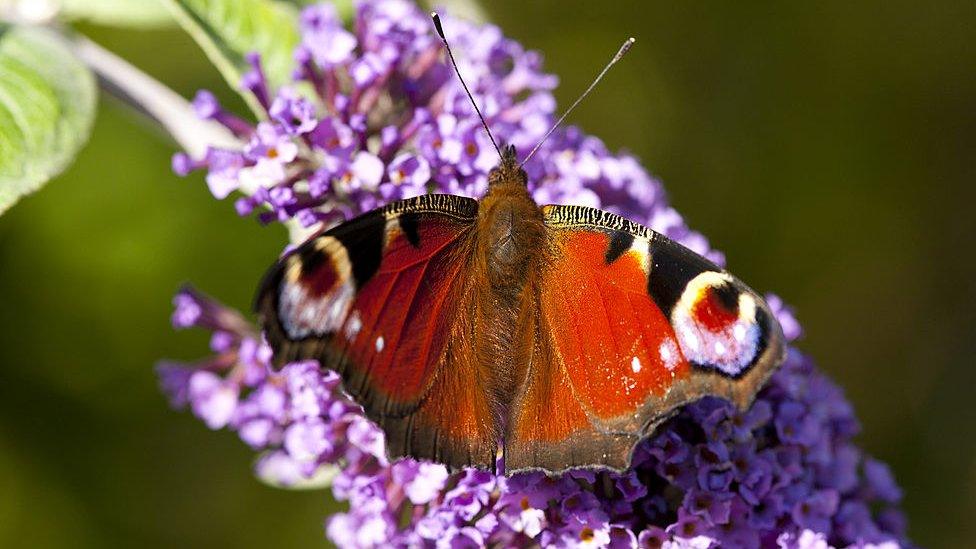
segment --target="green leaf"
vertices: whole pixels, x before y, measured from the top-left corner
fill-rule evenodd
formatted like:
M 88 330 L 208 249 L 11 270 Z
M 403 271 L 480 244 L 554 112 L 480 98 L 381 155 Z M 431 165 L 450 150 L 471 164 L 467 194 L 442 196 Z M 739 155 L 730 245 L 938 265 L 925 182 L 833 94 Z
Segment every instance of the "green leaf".
M 34 191 L 67 167 L 87 140 L 96 110 L 96 87 L 93 75 L 72 53 L 69 43 L 55 31 L 44 28 L 0 24 L 0 214 L 22 197 Z
M 161 27 L 173 24 L 173 17 L 161 0 L 61 0 L 61 14 L 69 20 L 85 20 L 98 24 L 125 27 L 144 28 Z
M 232 87 L 240 91 L 241 75 L 250 68 L 245 59 L 246 54 L 253 51 L 260 52 L 265 73 L 272 88 L 276 88 L 290 80 L 294 66 L 293 51 L 299 42 L 297 12 L 294 6 L 271 0 L 166 0 L 180 24 L 194 38 Z M 251 95 L 244 92 L 244 97 L 256 114 L 262 116 L 263 111 Z

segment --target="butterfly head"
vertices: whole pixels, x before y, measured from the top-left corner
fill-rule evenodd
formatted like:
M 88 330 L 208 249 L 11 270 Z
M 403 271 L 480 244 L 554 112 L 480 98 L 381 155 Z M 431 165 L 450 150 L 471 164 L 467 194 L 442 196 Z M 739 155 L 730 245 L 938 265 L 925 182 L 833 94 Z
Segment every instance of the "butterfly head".
M 527 186 L 527 176 L 525 171 L 521 168 L 514 145 L 510 145 L 503 148 L 502 153 L 501 160 L 498 166 L 489 172 L 488 181 L 490 188 L 498 185 L 505 184 L 510 185 L 515 184 L 523 187 Z

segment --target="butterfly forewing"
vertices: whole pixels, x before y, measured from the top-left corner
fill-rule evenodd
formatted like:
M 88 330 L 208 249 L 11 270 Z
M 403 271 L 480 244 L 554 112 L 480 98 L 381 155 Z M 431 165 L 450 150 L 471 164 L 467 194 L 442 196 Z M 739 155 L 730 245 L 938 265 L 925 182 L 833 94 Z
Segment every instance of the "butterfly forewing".
M 406 455 L 430 458 L 456 466 L 489 463 L 494 455 L 496 440 L 488 402 L 479 387 L 477 365 L 473 363 L 472 284 L 469 267 L 478 204 L 473 199 L 444 195 L 430 195 L 393 203 L 314 237 L 280 260 L 268 276 L 259 295 L 258 308 L 278 362 L 312 358 L 341 373 L 345 389 L 386 432 L 388 452 L 393 456 Z
M 577 465 L 602 464 L 622 468 L 628 464 L 632 446 L 679 406 L 707 395 L 723 396 L 745 406 L 779 362 L 783 351 L 778 328 L 761 298 L 725 272 L 698 255 L 656 233 L 613 214 L 589 208 L 565 206 L 544 207 L 548 247 L 538 284 L 536 348 L 522 392 L 516 400 L 506 442 L 507 461 L 509 468 L 542 467 L 555 470 Z

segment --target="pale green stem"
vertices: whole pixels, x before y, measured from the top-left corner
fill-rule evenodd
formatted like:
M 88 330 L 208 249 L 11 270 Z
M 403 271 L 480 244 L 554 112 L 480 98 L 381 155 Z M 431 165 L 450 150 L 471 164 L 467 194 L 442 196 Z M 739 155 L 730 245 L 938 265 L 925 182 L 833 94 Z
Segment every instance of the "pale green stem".
M 228 129 L 216 122 L 198 118 L 189 102 L 172 90 L 116 55 L 83 36 L 76 35 L 70 38 L 74 41 L 74 50 L 78 57 L 96 73 L 103 89 L 133 108 L 154 120 L 190 155 L 199 158 L 205 153 L 208 146 L 240 149 L 244 146 Z
M 75 35 L 70 37 L 74 44 L 76 55 L 95 72 L 103 89 L 137 111 L 145 115 L 161 126 L 172 139 L 191 156 L 198 158 L 204 155 L 208 146 L 213 146 L 237 150 L 243 148 L 243 143 L 226 128 L 215 121 L 201 119 L 197 117 L 190 103 L 177 93 L 116 55 L 83 36 Z M 285 223 L 291 242 L 296 243 L 303 241 L 310 232 L 291 219 Z

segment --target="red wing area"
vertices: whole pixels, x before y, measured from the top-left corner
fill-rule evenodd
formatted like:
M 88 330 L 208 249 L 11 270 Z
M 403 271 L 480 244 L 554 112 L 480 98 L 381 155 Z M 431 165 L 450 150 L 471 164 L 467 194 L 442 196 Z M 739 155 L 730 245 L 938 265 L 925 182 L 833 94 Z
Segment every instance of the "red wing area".
M 680 353 L 671 324 L 648 293 L 648 240 L 623 233 L 597 229 L 550 226 L 550 254 L 539 281 L 536 350 L 506 443 L 509 467 L 517 468 L 535 463 L 562 469 L 569 465 L 604 464 L 625 468 L 631 448 L 645 428 L 647 404 L 661 400 L 676 381 L 689 377 L 691 368 Z
M 416 202 L 395 204 L 352 221 L 311 240 L 280 262 L 259 301 L 268 337 L 279 361 L 314 357 L 342 374 L 346 391 L 364 406 L 365 413 L 385 430 L 389 454 L 431 458 L 453 465 L 492 462 L 497 439 L 483 391 L 479 391 L 470 343 L 471 294 L 468 267 L 476 203 L 457 197 L 442 197 L 460 200 L 471 216 L 416 207 Z
M 578 466 L 606 465 L 620 469 L 627 467 L 631 449 L 640 437 L 634 433 L 609 432 L 597 425 L 577 395 L 570 377 L 552 339 L 552 331 L 545 318 L 539 318 L 535 331 L 535 343 L 523 388 L 514 402 L 505 442 L 506 467 L 508 472 L 539 468 L 556 471 Z
M 334 338 L 334 346 L 343 352 L 353 365 L 357 379 L 347 383 L 347 390 L 366 400 L 374 396 L 386 400 L 384 414 L 397 414 L 410 409 L 423 397 L 445 348 L 445 342 L 458 313 L 456 299 L 462 284 L 462 270 L 466 264 L 466 225 L 448 220 L 422 217 L 418 226 L 419 245 L 414 246 L 400 229 L 390 229 L 379 269 L 357 292 L 339 334 Z
M 550 322 L 554 344 L 562 359 L 566 373 L 577 397 L 596 423 L 610 427 L 621 417 L 631 416 L 651 397 L 662 397 L 674 382 L 689 375 L 689 366 L 679 352 L 673 328 L 647 292 L 646 243 L 639 240 L 608 265 L 606 258 L 611 238 L 606 232 L 564 229 L 557 239 L 557 249 L 562 250 L 543 278 L 540 307 L 542 316 Z
M 477 365 L 473 363 L 474 352 L 464 346 L 472 312 L 468 266 L 471 225 L 421 215 L 416 218 L 416 233 L 412 236 L 397 226 L 387 231 L 387 241 L 379 269 L 359 290 L 340 333 L 335 338 L 334 346 L 348 363 L 345 376 L 347 389 L 385 429 L 391 454 L 432 458 L 452 464 L 491 463 L 495 445 L 494 429 L 488 404 L 477 380 Z

